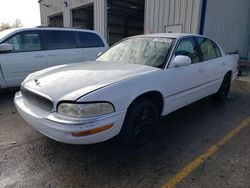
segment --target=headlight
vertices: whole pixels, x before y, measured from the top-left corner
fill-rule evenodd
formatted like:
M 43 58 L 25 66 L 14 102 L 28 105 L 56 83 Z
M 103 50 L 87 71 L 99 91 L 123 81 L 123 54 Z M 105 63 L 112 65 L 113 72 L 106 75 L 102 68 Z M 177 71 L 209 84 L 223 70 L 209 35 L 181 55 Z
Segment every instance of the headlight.
M 114 112 L 114 108 L 112 104 L 107 102 L 100 102 L 98 103 L 81 103 L 83 104 L 77 103 L 63 103 L 59 104 L 58 109 L 58 113 L 74 117 L 82 118 L 86 118 L 91 117 L 98 116 Z

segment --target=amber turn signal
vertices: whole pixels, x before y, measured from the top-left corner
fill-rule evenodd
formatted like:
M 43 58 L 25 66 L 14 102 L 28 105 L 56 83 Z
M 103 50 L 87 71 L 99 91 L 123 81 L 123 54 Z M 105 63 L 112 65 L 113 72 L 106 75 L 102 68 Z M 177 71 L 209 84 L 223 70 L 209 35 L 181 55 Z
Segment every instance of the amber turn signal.
M 114 126 L 111 124 L 109 125 L 107 125 L 100 127 L 90 130 L 86 131 L 74 132 L 71 134 L 76 137 L 79 137 L 92 135 L 106 130 L 111 128 L 112 127 Z

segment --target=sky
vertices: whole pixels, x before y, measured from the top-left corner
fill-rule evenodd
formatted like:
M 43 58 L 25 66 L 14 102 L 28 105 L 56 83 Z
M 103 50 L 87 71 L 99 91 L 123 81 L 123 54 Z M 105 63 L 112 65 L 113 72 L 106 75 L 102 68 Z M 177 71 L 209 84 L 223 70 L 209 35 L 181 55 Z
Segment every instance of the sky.
M 0 0 L 0 24 L 3 22 L 12 24 L 16 19 L 20 19 L 24 27 L 29 27 L 41 25 L 40 16 L 40 12 L 38 0 Z

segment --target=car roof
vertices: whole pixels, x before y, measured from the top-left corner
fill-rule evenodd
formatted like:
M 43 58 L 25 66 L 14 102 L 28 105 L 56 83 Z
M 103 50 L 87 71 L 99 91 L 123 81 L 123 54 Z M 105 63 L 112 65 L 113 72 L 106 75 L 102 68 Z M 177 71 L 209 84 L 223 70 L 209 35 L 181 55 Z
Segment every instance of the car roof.
M 174 38 L 176 39 L 188 36 L 202 36 L 200 35 L 195 34 L 183 33 L 154 33 L 152 34 L 148 34 L 133 36 L 136 37 L 154 37 L 158 38 L 156 37 L 165 38 Z
M 5 32 L 1 35 L 0 40 L 0 42 L 4 41 L 7 38 L 11 35 L 12 35 L 19 32 L 24 31 L 44 30 L 49 31 L 47 30 L 58 31 L 78 31 L 83 32 L 83 31 L 91 33 L 94 33 L 98 35 L 104 40 L 104 39 L 100 33 L 96 31 L 92 30 L 83 29 L 71 28 L 65 28 L 49 27 L 45 27 L 40 26 L 36 27 L 26 27 L 16 28 L 8 29 L 1 32 Z
M 83 29 L 74 28 L 70 28 L 62 27 L 64 28 L 56 27 L 47 27 L 39 26 L 37 27 L 28 27 L 14 28 L 9 30 L 16 31 L 21 31 L 36 30 L 56 30 L 67 31 L 71 30 L 69 31 L 86 31 L 95 33 L 99 33 L 93 30 Z

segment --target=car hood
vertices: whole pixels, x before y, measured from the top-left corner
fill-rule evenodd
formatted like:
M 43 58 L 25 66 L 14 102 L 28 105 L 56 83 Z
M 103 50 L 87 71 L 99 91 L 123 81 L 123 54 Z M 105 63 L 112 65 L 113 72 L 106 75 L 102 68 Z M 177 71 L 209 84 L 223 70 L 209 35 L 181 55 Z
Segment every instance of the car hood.
M 150 72 L 159 70 L 160 69 L 148 66 L 133 64 L 127 64 L 107 62 L 90 61 L 80 63 L 65 65 L 53 67 L 36 72 L 28 76 L 22 84 L 22 87 L 33 90 L 46 95 L 53 99 L 53 101 L 57 102 L 63 100 L 67 100 L 74 101 L 83 96 L 91 92 L 122 80 Z

